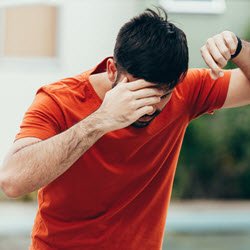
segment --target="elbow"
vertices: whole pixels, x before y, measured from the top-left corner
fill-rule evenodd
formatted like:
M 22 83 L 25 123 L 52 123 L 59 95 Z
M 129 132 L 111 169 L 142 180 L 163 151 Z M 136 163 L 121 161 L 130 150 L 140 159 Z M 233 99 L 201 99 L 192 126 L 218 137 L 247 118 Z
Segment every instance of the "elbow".
M 5 195 L 9 198 L 18 198 L 22 196 L 23 195 L 20 190 L 20 189 L 13 179 L 14 178 L 8 177 L 10 176 L 5 176 L 1 171 L 0 174 L 0 187 Z

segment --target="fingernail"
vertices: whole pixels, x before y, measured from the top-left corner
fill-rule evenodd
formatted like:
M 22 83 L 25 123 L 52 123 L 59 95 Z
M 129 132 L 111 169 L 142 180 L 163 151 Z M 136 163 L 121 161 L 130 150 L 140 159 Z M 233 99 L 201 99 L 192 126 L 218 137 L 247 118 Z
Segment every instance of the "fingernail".
M 224 76 L 224 72 L 221 71 L 219 74 L 220 77 L 223 77 Z

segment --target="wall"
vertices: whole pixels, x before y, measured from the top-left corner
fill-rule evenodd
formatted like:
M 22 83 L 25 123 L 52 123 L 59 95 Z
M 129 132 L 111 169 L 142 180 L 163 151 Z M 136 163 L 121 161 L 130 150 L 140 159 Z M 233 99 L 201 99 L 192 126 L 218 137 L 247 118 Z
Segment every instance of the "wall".
M 61 1 L 59 24 L 60 27 L 58 36 L 59 38 L 58 50 L 59 54 L 59 60 L 54 64 L 50 62 L 47 64 L 43 62 L 31 61 L 19 62 L 15 60 L 8 61 L 0 64 L 0 112 L 1 116 L 0 131 L 0 163 L 12 143 L 24 113 L 33 100 L 35 92 L 40 86 L 71 75 L 77 74 L 92 67 L 105 57 L 111 55 L 112 53 L 116 35 L 122 24 L 137 13 L 139 1 L 129 0 L 124 1 L 120 0 L 107 0 L 103 1 L 95 0 L 73 0 L 71 1 Z

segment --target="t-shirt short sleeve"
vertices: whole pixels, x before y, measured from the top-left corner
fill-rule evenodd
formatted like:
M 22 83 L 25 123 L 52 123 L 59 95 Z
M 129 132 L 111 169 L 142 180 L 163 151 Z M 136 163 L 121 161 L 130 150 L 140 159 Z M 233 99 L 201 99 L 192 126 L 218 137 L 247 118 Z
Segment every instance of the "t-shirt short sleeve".
M 190 116 L 190 120 L 194 119 L 199 116 L 206 113 L 211 114 L 216 110 L 220 109 L 223 105 L 226 99 L 231 75 L 231 70 L 224 70 L 224 76 L 219 78 L 215 80 L 211 78 L 209 69 L 191 69 L 188 73 L 185 80 L 186 90 L 185 97 L 187 101 L 187 108 Z
M 22 122 L 20 126 L 20 132 L 16 135 L 15 140 L 26 137 L 35 137 L 44 140 L 57 134 L 62 131 L 62 124 L 64 123 L 62 111 L 52 97 L 41 89 L 37 93 L 35 98 L 33 102 L 25 114 Z

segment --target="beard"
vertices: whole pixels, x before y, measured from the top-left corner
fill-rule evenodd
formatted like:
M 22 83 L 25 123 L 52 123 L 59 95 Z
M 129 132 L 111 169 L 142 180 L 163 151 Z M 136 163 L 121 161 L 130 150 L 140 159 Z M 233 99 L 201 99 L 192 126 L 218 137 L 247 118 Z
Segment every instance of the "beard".
M 139 128 L 143 128 L 148 126 L 155 118 L 155 117 L 159 115 L 161 111 L 160 110 L 156 110 L 153 115 L 145 115 L 138 119 L 138 120 L 131 124 L 132 127 Z

